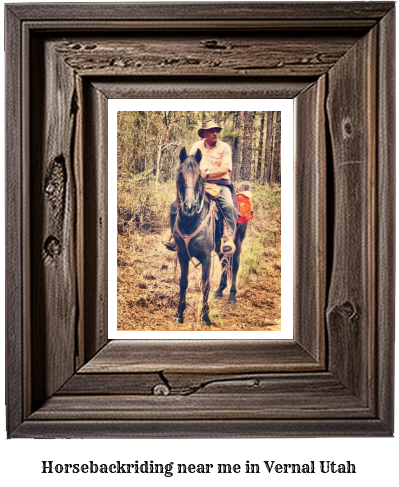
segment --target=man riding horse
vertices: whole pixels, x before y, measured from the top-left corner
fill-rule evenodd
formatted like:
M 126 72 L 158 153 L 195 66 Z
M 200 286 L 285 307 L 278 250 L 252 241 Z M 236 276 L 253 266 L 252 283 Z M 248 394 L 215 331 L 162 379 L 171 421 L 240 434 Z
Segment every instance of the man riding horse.
M 230 179 L 230 174 L 232 170 L 232 153 L 228 144 L 220 140 L 219 137 L 222 127 L 213 120 L 206 120 L 198 131 L 198 134 L 201 140 L 195 143 L 188 154 L 194 156 L 198 149 L 201 151 L 202 157 L 200 163 L 201 174 L 208 182 L 219 185 L 221 189 L 220 195 L 218 199 L 223 215 L 225 223 L 224 228 L 222 252 L 226 255 L 232 255 L 236 249 L 233 238 L 237 220 L 239 216 L 238 212 L 234 205 L 232 193 L 233 189 Z M 170 222 L 172 233 L 175 224 L 177 209 L 176 200 L 171 204 L 170 217 Z M 176 251 L 177 247 L 175 240 L 171 236 L 170 240 L 164 244 L 169 250 Z

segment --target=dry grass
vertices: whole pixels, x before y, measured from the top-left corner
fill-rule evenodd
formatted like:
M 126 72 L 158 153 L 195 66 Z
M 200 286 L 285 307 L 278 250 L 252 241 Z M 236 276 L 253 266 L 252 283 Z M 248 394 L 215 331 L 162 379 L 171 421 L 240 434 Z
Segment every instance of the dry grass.
M 255 217 L 249 224 L 241 256 L 241 264 L 237 286 L 237 305 L 233 307 L 227 304 L 228 293 L 221 299 L 213 298 L 213 292 L 217 289 L 220 278 L 220 265 L 217 256 L 214 257 L 211 273 L 211 282 L 210 315 L 212 322 L 211 328 L 200 323 L 201 297 L 200 287 L 201 267 L 196 269 L 190 263 L 189 282 L 184 324 L 176 324 L 173 319 L 178 303 L 180 270 L 176 258 L 176 254 L 169 251 L 162 244 L 169 232 L 167 227 L 161 232 L 150 232 L 131 228 L 118 236 L 118 330 L 131 331 L 255 331 L 279 331 L 281 327 L 281 294 L 280 187 L 271 188 L 258 186 L 253 188 L 255 211 Z

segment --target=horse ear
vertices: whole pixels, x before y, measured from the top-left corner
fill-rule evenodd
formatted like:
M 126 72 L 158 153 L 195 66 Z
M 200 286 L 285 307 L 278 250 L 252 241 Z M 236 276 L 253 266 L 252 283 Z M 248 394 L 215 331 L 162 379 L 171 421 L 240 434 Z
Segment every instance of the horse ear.
M 186 160 L 187 156 L 186 148 L 184 147 L 183 147 L 180 152 L 179 158 L 180 158 L 181 163 L 182 163 Z
M 196 160 L 198 164 L 199 164 L 202 158 L 202 154 L 200 150 L 201 149 L 197 149 L 197 150 L 194 157 L 195 157 Z

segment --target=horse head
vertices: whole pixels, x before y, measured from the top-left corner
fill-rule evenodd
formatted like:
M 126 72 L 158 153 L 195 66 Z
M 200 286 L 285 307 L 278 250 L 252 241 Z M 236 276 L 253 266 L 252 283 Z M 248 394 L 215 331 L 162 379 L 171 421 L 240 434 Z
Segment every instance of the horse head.
M 199 165 L 202 157 L 201 151 L 198 148 L 194 156 L 188 155 L 185 147 L 180 150 L 180 160 L 181 164 L 178 172 L 177 183 L 177 197 L 181 211 L 187 216 L 192 216 L 201 211 L 204 202 L 205 194 L 204 178 L 202 177 Z

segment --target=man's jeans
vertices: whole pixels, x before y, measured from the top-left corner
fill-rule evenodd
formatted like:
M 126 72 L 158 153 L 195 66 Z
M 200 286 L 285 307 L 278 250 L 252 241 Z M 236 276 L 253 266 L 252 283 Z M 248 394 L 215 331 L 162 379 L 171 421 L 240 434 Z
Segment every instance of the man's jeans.
M 236 226 L 236 222 L 238 218 L 237 213 L 234 207 L 231 192 L 229 188 L 225 186 L 220 186 L 221 190 L 220 195 L 218 198 L 218 201 L 222 209 L 223 214 L 227 227 L 229 235 L 233 236 Z M 174 226 L 176 217 L 177 207 L 174 200 L 171 205 L 170 214 L 170 221 L 172 233 Z

